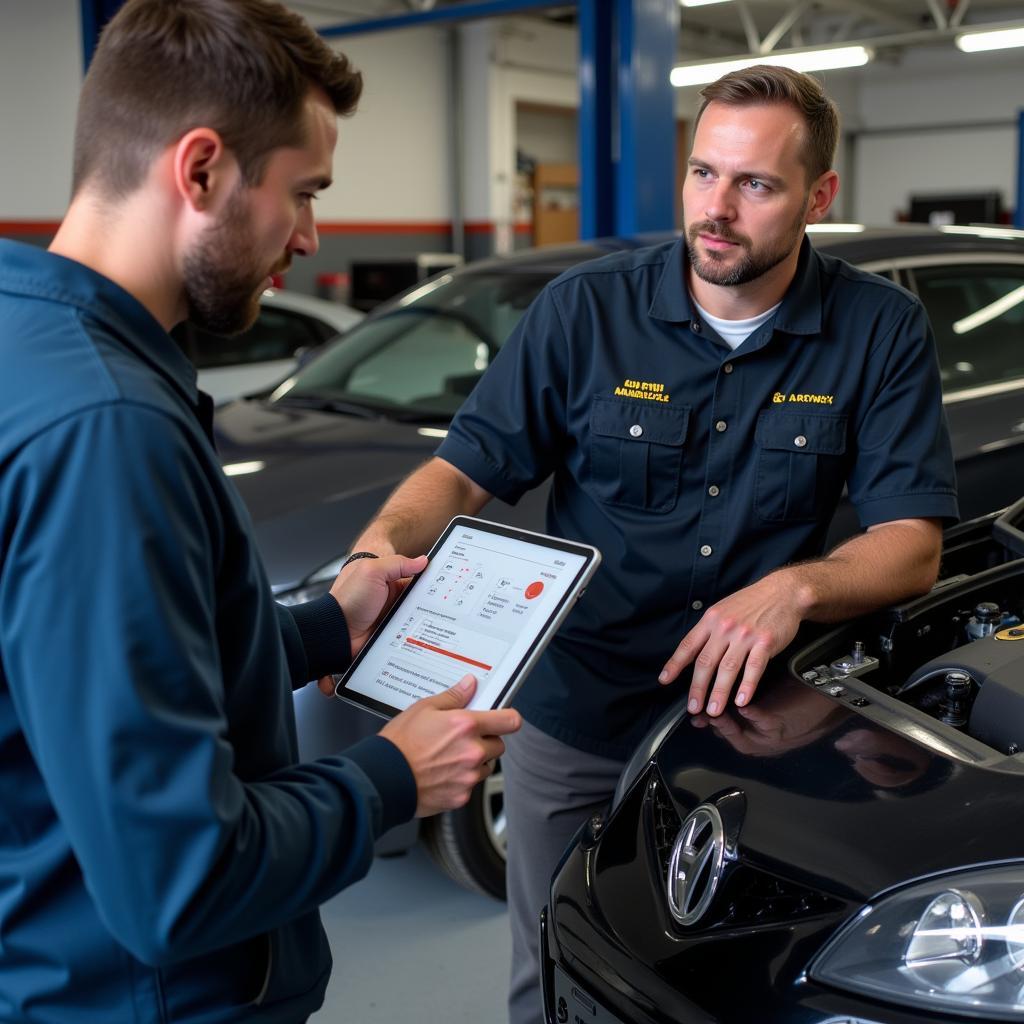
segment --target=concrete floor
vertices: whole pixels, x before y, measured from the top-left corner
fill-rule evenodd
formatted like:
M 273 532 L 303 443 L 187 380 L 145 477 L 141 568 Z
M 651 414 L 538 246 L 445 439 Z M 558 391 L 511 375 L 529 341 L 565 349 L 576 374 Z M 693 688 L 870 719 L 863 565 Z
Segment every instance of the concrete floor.
M 417 844 L 407 855 L 376 859 L 368 877 L 325 904 L 321 911 L 333 952 L 334 968 L 323 1008 L 310 1019 L 311 1024 L 394 1024 L 405 1021 L 436 1024 L 502 1024 L 505 1020 L 510 947 L 505 903 L 466 890 L 446 878 Z

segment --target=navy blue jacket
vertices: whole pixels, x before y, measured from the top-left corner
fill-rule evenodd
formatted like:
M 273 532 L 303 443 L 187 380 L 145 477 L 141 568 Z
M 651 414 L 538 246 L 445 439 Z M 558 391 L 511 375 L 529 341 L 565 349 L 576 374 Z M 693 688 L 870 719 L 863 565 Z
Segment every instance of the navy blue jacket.
M 805 239 L 793 281 L 775 315 L 732 352 L 696 314 L 686 288 L 685 248 L 681 240 L 583 263 L 549 284 L 527 312 L 451 425 L 438 453 L 488 491 L 511 503 L 548 476 L 553 477 L 546 524 L 551 533 L 593 544 L 603 552 L 602 566 L 514 701 L 528 721 L 566 743 L 608 757 L 625 758 L 669 704 L 686 697 L 686 679 L 664 688 L 656 676 L 679 642 L 713 603 L 786 563 L 819 556 L 844 485 L 864 527 L 904 518 L 956 518 L 955 478 L 932 333 L 920 301 L 891 282 L 815 251 Z
M 368 871 L 374 837 L 415 812 L 415 782 L 397 747 L 376 736 L 339 756 L 298 762 L 292 687 L 346 664 L 349 646 L 343 619 L 331 597 L 292 613 L 274 604 L 241 501 L 220 468 L 208 435 L 208 413 L 186 358 L 141 304 L 107 279 L 69 260 L 14 243 L 0 244 L 0 1020 L 54 1022 L 298 1022 L 320 1006 L 332 962 L 316 906 Z

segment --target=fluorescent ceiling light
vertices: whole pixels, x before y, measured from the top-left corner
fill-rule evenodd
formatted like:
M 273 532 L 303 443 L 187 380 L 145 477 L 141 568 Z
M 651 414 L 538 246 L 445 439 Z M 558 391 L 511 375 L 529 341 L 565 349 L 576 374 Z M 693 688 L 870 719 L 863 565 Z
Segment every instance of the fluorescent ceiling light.
M 807 72 L 861 66 L 873 58 L 873 53 L 864 46 L 848 46 L 786 52 L 747 58 L 715 61 L 709 63 L 681 65 L 673 68 L 670 79 L 673 86 L 682 87 L 707 84 L 730 72 L 761 64 L 788 67 L 801 72 Z
M 698 7 L 727 2 L 727 0 L 680 0 L 681 5 L 684 7 Z
M 1024 46 L 1024 27 L 999 30 L 968 32 L 956 36 L 955 43 L 958 48 L 965 52 L 976 52 Z

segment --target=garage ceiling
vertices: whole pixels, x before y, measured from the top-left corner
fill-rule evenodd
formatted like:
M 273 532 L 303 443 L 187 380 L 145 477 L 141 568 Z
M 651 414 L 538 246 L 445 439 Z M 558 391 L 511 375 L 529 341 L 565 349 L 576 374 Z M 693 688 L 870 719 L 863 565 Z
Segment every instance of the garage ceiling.
M 690 59 L 762 53 L 775 49 L 843 42 L 873 43 L 894 51 L 948 41 L 954 29 L 1015 22 L 1024 24 L 1023 0 L 733 0 L 702 6 L 680 8 L 680 59 Z M 465 0 L 297 0 L 288 5 L 320 26 L 447 7 L 456 8 Z M 524 16 L 571 22 L 575 20 L 574 5 L 545 12 L 526 12 Z

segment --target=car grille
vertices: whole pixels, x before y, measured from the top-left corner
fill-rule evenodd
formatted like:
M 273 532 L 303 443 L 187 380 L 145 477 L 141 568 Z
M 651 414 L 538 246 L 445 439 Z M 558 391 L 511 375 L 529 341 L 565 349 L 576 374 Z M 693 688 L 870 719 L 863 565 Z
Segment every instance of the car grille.
M 776 875 L 744 861 L 742 857 L 723 878 L 722 888 L 698 929 L 680 929 L 688 932 L 703 931 L 713 928 L 733 928 L 772 924 L 805 917 L 836 913 L 843 908 L 842 902 L 820 892 Z M 673 848 L 683 820 L 668 795 L 667 787 L 656 768 L 652 767 L 645 795 L 648 830 L 653 842 L 661 883 L 665 884 Z
M 667 876 L 672 849 L 682 823 L 682 819 L 667 795 L 665 784 L 656 769 L 652 769 L 651 777 L 647 790 L 647 802 L 661 877 Z

